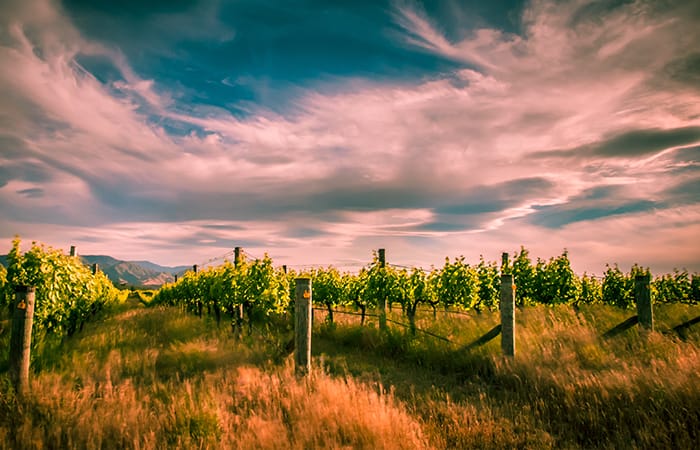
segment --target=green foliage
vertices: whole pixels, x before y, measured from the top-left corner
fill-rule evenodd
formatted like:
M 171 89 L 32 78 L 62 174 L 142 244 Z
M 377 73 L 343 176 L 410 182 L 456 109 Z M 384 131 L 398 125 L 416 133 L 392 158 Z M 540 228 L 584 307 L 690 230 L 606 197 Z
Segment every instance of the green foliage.
M 512 268 L 512 272 L 516 286 L 516 304 L 519 306 L 534 304 L 537 300 L 537 295 L 535 281 L 536 272 L 529 255 L 529 251 L 522 245 L 520 251 L 514 255 Z
M 329 322 L 333 322 L 333 318 L 332 309 L 340 305 L 344 304 L 346 300 L 344 282 L 343 278 L 339 271 L 333 267 L 329 267 L 326 269 L 316 269 L 311 272 L 313 296 L 313 301 L 318 304 L 324 305 L 328 309 L 329 313 L 328 317 Z
M 577 305 L 584 304 L 594 304 L 602 302 L 602 284 L 598 279 L 585 273 L 580 280 L 580 285 L 581 287 L 579 299 L 575 302 Z
M 237 267 L 228 262 L 221 266 L 206 269 L 197 273 L 187 272 L 178 282 L 165 285 L 157 292 L 153 299 L 154 304 L 180 305 L 192 312 L 202 315 L 205 310 L 219 318 L 222 313 L 228 314 L 237 324 L 241 318 L 237 313 L 241 307 L 251 323 L 275 313 L 282 313 L 288 308 L 290 300 L 290 289 L 287 275 L 280 269 L 274 268 L 270 256 L 266 255 L 263 259 L 249 262 L 242 257 Z
M 468 310 L 475 306 L 479 299 L 479 279 L 476 270 L 463 261 L 465 257 L 461 256 L 452 262 L 447 258 L 443 267 L 436 279 L 435 291 L 437 296 L 445 308 L 456 306 Z
M 686 270 L 680 271 L 675 268 L 672 274 L 666 274 L 656 278 L 653 283 L 653 288 L 655 292 L 655 297 L 656 301 L 666 303 L 673 303 L 677 302 L 686 303 L 694 303 L 693 296 L 693 288 L 691 278 Z
M 294 307 L 290 300 L 294 295 L 295 279 L 299 276 L 307 276 L 313 279 L 313 297 L 315 304 L 326 308 L 328 322 L 333 322 L 333 309 L 339 306 L 353 306 L 362 311 L 363 321 L 367 310 L 375 308 L 385 301 L 387 306 L 399 303 L 413 326 L 417 306 L 421 303 L 435 307 L 497 311 L 499 306 L 500 288 L 500 272 L 497 262 L 488 262 L 481 256 L 477 265 L 471 267 L 462 256 L 453 260 L 446 258 L 444 266 L 427 272 L 419 268 L 409 270 L 396 268 L 381 262 L 375 252 L 371 265 L 356 274 L 342 273 L 332 266 L 299 273 L 291 271 L 286 274 L 274 268 L 269 257 L 251 262 L 242 259 L 237 267 L 229 263 L 194 274 L 190 272 L 181 278 L 179 283 L 166 285 L 154 297 L 154 303 L 179 304 L 201 316 L 205 311 L 216 315 L 227 314 L 239 324 L 242 317 L 239 312 L 243 310 L 250 320 L 289 310 Z M 546 261 L 538 258 L 534 266 L 526 248 L 522 247 L 513 256 L 512 261 L 500 270 L 512 273 L 516 286 L 516 301 L 519 306 L 542 304 L 550 305 L 563 304 L 581 305 L 602 303 L 628 309 L 634 305 L 634 280 L 637 275 L 649 274 L 649 270 L 635 264 L 627 275 L 616 266 L 606 266 L 603 282 L 585 273 L 580 278 L 574 273 L 567 251 Z M 697 274 L 690 277 L 687 271 L 675 271 L 655 279 L 652 292 L 657 301 L 695 303 L 700 301 L 700 279 Z
M 691 297 L 692 303 L 696 304 L 700 304 L 700 274 L 694 274 L 691 279 Z
M 5 290 L 7 298 L 11 298 L 11 293 L 19 286 L 32 286 L 36 287 L 34 319 L 34 329 L 35 333 L 72 334 L 83 327 L 84 323 L 106 305 L 118 301 L 118 291 L 104 274 L 100 272 L 94 275 L 88 267 L 82 264 L 79 258 L 64 255 L 62 251 L 34 243 L 29 251 L 23 254 L 20 249 L 21 240 L 15 237 L 12 249 L 8 255 L 8 266 Z
M 572 303 L 580 297 L 580 282 L 578 278 L 571 268 L 570 262 L 568 256 L 568 252 L 564 251 L 561 255 L 555 258 L 551 258 L 547 263 L 539 259 L 535 269 L 534 291 L 537 301 L 544 304 L 565 304 Z
M 480 260 L 476 268 L 478 280 L 478 295 L 479 299 L 476 309 L 486 308 L 490 310 L 495 310 L 499 308 L 500 292 L 500 279 L 498 265 L 494 262 L 486 262 L 481 255 Z M 512 272 L 511 268 L 507 267 L 505 272 Z
M 393 270 L 381 262 L 376 254 L 375 254 L 367 274 L 366 282 L 364 290 L 365 306 L 374 308 L 378 307 L 383 300 L 387 303 L 398 300 L 401 296 L 401 293 L 396 291 L 399 287 L 396 282 L 397 281 Z
M 634 303 L 634 301 L 631 282 L 619 268 L 616 263 L 613 267 L 606 265 L 606 270 L 604 273 L 604 279 L 602 285 L 602 297 L 603 303 L 623 308 L 630 308 Z
M 342 275 L 342 281 L 346 298 L 352 304 L 356 307 L 364 311 L 367 307 L 365 292 L 368 276 L 368 271 L 363 267 L 357 275 L 353 275 L 348 273 Z
M 7 278 L 7 271 L 4 266 L 0 265 L 0 309 L 8 307 L 9 303 L 9 296 L 6 292 Z
M 436 295 L 430 281 L 430 274 L 428 274 L 421 268 L 413 268 L 407 281 L 408 285 L 408 293 L 407 298 L 410 305 L 414 311 L 416 306 L 421 303 L 432 304 L 436 302 Z

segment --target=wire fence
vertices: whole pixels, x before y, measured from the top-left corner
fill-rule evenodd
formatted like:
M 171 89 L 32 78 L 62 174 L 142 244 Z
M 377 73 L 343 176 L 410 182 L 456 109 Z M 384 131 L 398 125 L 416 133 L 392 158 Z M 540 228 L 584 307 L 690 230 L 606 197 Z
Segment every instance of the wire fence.
M 380 318 L 380 314 L 368 313 L 362 313 L 332 309 L 331 311 L 335 314 L 344 314 L 349 315 L 369 317 L 376 318 Z M 412 328 L 417 332 L 419 332 L 451 344 L 455 343 L 446 337 L 438 335 L 427 330 L 422 329 L 416 327 Z M 388 322 L 409 329 L 411 328 L 411 325 L 393 320 L 394 319 L 384 318 Z M 328 312 L 328 308 L 322 308 L 314 307 L 313 310 L 316 311 Z

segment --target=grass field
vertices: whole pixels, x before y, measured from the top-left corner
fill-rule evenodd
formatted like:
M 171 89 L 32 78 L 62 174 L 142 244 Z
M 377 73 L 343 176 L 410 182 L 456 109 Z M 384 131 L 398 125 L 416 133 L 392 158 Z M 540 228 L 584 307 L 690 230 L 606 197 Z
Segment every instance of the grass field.
M 314 370 L 311 379 L 297 379 L 284 346 L 293 334 L 282 320 L 264 328 L 256 327 L 252 335 L 236 340 L 229 327 L 183 313 L 177 308 L 148 307 L 136 296 L 71 338 L 37 347 L 29 394 L 23 399 L 15 398 L 6 373 L 0 374 L 0 448 L 388 448 L 695 448 L 700 432 L 700 325 L 696 325 L 682 340 L 669 331 L 676 325 L 700 315 L 700 306 L 662 305 L 655 310 L 657 332 L 645 333 L 635 328 L 608 340 L 599 336 L 634 313 L 597 305 L 582 309 L 533 307 L 517 312 L 517 356 L 511 360 L 500 357 L 499 338 L 469 352 L 460 349 L 498 324 L 498 313 L 460 315 L 440 312 L 436 321 L 428 310 L 419 314 L 418 327 L 448 338 L 451 344 L 421 333 L 411 339 L 402 327 L 392 326 L 388 333 L 380 333 L 372 319 L 362 328 L 357 317 L 336 314 L 336 325 L 324 324 L 324 313 L 316 312 L 313 344 Z M 7 349 L 7 325 L 0 332 L 1 348 Z M 389 318 L 404 321 L 395 310 Z M 7 370 L 5 350 L 0 365 Z

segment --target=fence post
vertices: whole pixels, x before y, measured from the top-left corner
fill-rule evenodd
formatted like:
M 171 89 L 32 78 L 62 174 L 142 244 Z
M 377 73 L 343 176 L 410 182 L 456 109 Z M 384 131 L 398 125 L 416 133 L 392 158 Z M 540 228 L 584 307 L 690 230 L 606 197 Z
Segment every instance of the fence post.
M 295 370 L 298 375 L 308 375 L 311 370 L 311 346 L 312 324 L 312 282 L 310 278 L 296 278 L 295 299 Z
M 501 332 L 501 344 L 503 355 L 512 357 L 515 353 L 515 322 L 514 318 L 515 306 L 515 295 L 513 281 L 513 277 L 510 273 L 501 275 L 500 300 L 500 307 L 502 331 Z
M 654 331 L 652 302 L 650 292 L 650 275 L 646 274 L 647 275 L 635 275 L 635 298 L 639 322 L 640 326 L 648 330 Z
M 75 256 L 76 254 L 76 248 L 73 244 L 70 248 L 70 256 Z
M 237 267 L 240 265 L 241 259 L 241 247 L 238 246 L 234 248 L 234 266 Z M 244 316 L 244 312 L 243 305 L 239 304 L 237 308 L 237 324 L 241 327 L 243 322 Z M 240 334 L 240 329 L 239 332 Z
M 502 255 L 501 273 L 504 273 L 509 272 L 509 255 L 507 252 L 503 252 Z
M 198 265 L 196 264 L 195 263 L 192 267 L 194 274 L 197 274 L 198 272 Z
M 379 326 L 380 330 L 387 330 L 386 305 L 386 297 L 383 292 L 379 299 L 379 310 L 380 308 L 379 317 Z M 379 264 L 381 269 L 385 269 L 386 265 L 385 249 L 381 248 L 378 251 L 378 256 Z
M 95 275 L 96 275 L 99 269 L 99 267 L 98 263 L 94 263 L 92 266 L 92 274 Z
M 29 387 L 29 376 L 31 341 L 34 309 L 35 305 L 35 287 L 21 286 L 17 286 L 15 290 L 15 305 L 13 313 L 10 343 L 10 353 L 9 357 L 10 371 L 10 377 L 14 385 L 16 392 L 21 396 L 27 392 Z

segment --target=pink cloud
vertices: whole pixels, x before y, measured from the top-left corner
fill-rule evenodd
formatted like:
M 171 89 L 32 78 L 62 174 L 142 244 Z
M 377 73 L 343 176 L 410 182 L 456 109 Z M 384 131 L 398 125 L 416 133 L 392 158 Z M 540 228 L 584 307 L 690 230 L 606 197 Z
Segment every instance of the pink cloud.
M 21 161 L 39 163 L 52 176 L 41 184 L 45 197 L 28 199 L 17 192 L 39 187 L 38 181 L 14 180 L 0 187 L 0 202 L 24 218 L 35 208 L 56 208 L 62 217 L 73 217 L 78 226 L 30 224 L 14 218 L 4 218 L 2 238 L 18 232 L 58 243 L 72 242 L 77 235 L 90 237 L 79 244 L 92 254 L 114 247 L 134 257 L 181 263 L 227 250 L 216 242 L 256 241 L 251 251 L 278 253 L 286 264 L 301 260 L 322 263 L 355 258 L 377 247 L 391 247 L 397 261 L 410 264 L 440 263 L 445 255 L 483 253 L 492 260 L 524 243 L 545 258 L 569 248 L 585 270 L 601 270 L 600 260 L 627 262 L 640 254 L 666 268 L 673 259 L 700 269 L 696 236 L 700 231 L 696 204 L 672 209 L 570 224 L 559 230 L 543 229 L 526 221 L 541 206 L 567 203 L 589 189 L 602 185 L 627 185 L 626 194 L 657 200 L 677 179 L 678 162 L 669 159 L 674 150 L 641 158 L 533 158 L 539 151 L 581 148 L 633 128 L 665 130 L 700 125 L 700 92 L 659 76 L 665 66 L 696 51 L 700 31 L 681 16 L 656 15 L 640 2 L 629 4 L 595 22 L 573 22 L 582 2 L 532 2 L 523 17 L 525 34 L 518 36 L 483 28 L 456 42 L 450 40 L 417 4 L 402 3 L 395 9 L 395 21 L 405 31 L 404 43 L 472 66 L 421 81 L 389 83 L 358 79 L 336 79 L 325 93 L 299 87 L 294 112 L 285 115 L 252 106 L 244 119 L 219 108 L 201 106 L 186 114 L 177 109 L 177 95 L 136 74 L 122 53 L 85 39 L 53 3 L 37 1 L 30 8 L 19 2 L 9 31 L 12 43 L 0 45 L 0 85 L 8 95 L 0 104 L 0 115 L 13 121 L 0 123 L 0 135 L 21 141 L 25 153 Z M 482 221 L 461 231 L 420 230 L 419 226 L 438 220 L 435 205 L 467 197 L 478 188 L 535 176 L 550 182 L 554 188 L 526 196 L 503 210 L 481 214 Z M 174 225 L 166 218 L 117 219 L 99 229 L 88 226 L 104 216 L 118 216 L 120 211 L 100 196 L 99 189 L 123 192 L 126 215 L 140 197 L 187 211 L 201 209 L 207 218 L 187 217 Z M 427 201 L 400 207 L 387 200 L 383 207 L 316 207 L 310 199 L 342 191 L 370 196 L 371 188 L 393 192 L 425 192 Z M 106 86 L 75 62 L 78 54 L 96 55 L 116 66 L 124 80 Z M 173 120 L 202 128 L 205 134 L 169 135 L 151 117 Z M 223 217 L 232 230 L 212 232 L 204 226 Z M 289 233 L 291 229 L 314 228 L 320 235 L 299 237 Z M 204 248 L 169 246 L 168 241 L 207 243 Z M 38 35 L 26 33 L 27 24 L 42 30 Z M 16 162 L 16 158 L 0 155 L 1 163 Z M 285 203 L 295 203 L 299 211 L 287 211 Z M 309 256 L 308 248 L 322 248 L 318 255 Z M 652 250 L 642 245 L 660 237 Z M 270 214 L 256 215 L 267 204 Z M 186 257 L 175 254 L 188 248 Z

